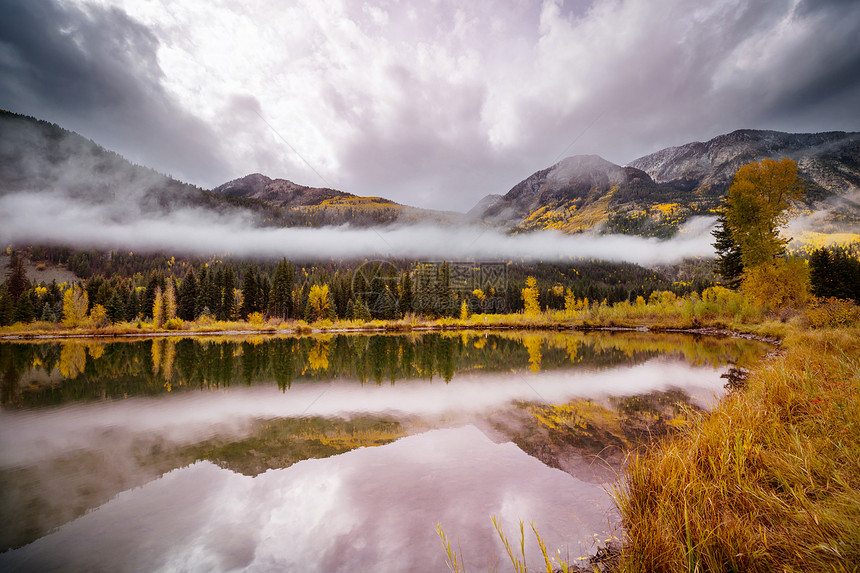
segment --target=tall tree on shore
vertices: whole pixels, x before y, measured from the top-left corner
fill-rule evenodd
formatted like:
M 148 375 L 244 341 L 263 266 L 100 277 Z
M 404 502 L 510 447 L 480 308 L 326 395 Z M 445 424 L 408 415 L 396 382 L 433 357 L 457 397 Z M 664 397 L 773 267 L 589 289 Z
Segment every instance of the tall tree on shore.
M 191 321 L 195 319 L 197 315 L 198 283 L 192 266 L 191 267 L 182 281 L 179 288 L 177 304 L 177 314 L 179 318 L 187 321 Z
M 786 157 L 780 161 L 769 159 L 747 164 L 739 168 L 729 189 L 725 209 L 727 226 L 733 241 L 738 245 L 743 266 L 748 269 L 764 263 L 772 263 L 784 253 L 784 247 L 787 241 L 778 234 L 789 220 L 791 202 L 803 198 L 803 189 L 797 177 L 797 164 Z
M 740 285 L 744 268 L 742 260 L 740 247 L 734 239 L 727 222 L 725 211 L 722 209 L 717 219 L 717 226 L 711 233 L 715 240 L 714 245 L 716 252 L 717 273 L 720 275 L 722 284 L 728 288 L 737 289 Z
M 802 198 L 804 192 L 797 177 L 797 164 L 787 158 L 780 161 L 767 159 L 742 166 L 737 172 L 729 189 L 725 207 L 727 226 L 733 240 L 739 245 L 741 262 L 744 268 L 741 286 L 745 293 L 757 304 L 778 307 L 802 304 L 808 296 L 808 267 L 796 261 L 786 261 L 784 257 L 786 240 L 780 236 L 780 230 L 787 224 L 790 214 L 791 202 Z
M 282 259 L 277 266 L 271 288 L 269 299 L 269 312 L 272 316 L 285 319 L 294 317 L 293 301 L 294 271 L 292 264 L 285 259 Z
M 235 276 L 232 266 L 228 265 L 224 271 L 222 291 L 222 300 L 219 319 L 224 320 L 234 320 L 236 312 L 234 295 L 235 285 Z
M 23 259 L 18 251 L 12 250 L 10 256 L 10 260 L 7 266 L 9 269 L 9 275 L 6 282 L 7 291 L 11 299 L 13 306 L 17 306 L 20 297 L 29 287 L 29 282 L 27 277 Z
M 255 271 L 253 266 L 249 265 L 244 275 L 242 289 L 243 299 L 242 306 L 240 310 L 240 317 L 244 319 L 248 317 L 251 313 L 259 311 L 259 293 L 258 282 Z

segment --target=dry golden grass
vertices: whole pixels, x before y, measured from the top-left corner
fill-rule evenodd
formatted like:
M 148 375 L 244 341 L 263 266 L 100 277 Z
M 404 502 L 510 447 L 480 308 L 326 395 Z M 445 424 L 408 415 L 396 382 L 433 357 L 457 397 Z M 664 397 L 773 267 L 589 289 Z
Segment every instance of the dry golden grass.
M 754 371 L 745 390 L 731 394 L 712 413 L 695 419 L 682 436 L 666 442 L 628 464 L 625 483 L 616 490 L 616 497 L 626 531 L 621 571 L 854 571 L 860 569 L 860 331 L 843 329 L 789 334 L 785 353 Z

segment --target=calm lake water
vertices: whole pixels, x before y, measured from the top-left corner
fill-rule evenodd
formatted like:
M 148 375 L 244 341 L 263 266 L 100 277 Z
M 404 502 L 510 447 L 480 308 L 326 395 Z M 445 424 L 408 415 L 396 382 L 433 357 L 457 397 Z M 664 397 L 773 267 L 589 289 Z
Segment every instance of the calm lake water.
M 302 337 L 165 338 L 130 341 L 69 340 L 58 343 L 0 343 L 2 398 L 0 424 L 0 571 L 445 571 L 445 556 L 436 528 L 439 523 L 475 571 L 496 560 L 505 571 L 506 554 L 490 520 L 495 515 L 518 545 L 519 521 L 533 522 L 551 551 L 574 558 L 593 554 L 597 543 L 619 534 L 608 491 L 628 451 L 682 423 L 688 409 L 708 408 L 724 390 L 721 376 L 731 363 L 749 364 L 768 350 L 760 343 L 731 339 L 697 339 L 683 335 L 506 332 L 406 335 L 318 335 Z M 525 547 L 533 565 L 540 563 L 531 534 Z

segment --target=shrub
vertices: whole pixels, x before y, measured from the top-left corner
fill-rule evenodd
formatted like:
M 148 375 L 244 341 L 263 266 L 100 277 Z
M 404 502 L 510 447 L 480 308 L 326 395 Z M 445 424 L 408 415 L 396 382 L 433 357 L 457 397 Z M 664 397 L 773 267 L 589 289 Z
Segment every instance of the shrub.
M 831 298 L 821 298 L 813 297 L 813 301 L 804 314 L 804 318 L 808 326 L 813 328 L 828 327 L 847 327 L 860 325 L 860 306 L 846 300 Z

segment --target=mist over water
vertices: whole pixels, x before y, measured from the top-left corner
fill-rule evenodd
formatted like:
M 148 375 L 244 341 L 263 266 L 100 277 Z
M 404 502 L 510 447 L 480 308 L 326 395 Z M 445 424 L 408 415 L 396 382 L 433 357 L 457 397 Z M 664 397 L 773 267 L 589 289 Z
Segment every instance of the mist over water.
M 481 374 L 459 375 L 453 385 L 421 381 L 399 381 L 394 385 L 362 385 L 355 381 L 334 381 L 327 383 L 294 383 L 286 393 L 273 386 L 231 389 L 225 392 L 196 393 L 160 398 L 141 398 L 60 408 L 55 410 L 0 411 L 0 467 L 33 463 L 68 451 L 87 447 L 95 440 L 115 440 L 122 436 L 156 434 L 172 442 L 187 443 L 204 439 L 217 432 L 238 434 L 256 419 L 321 416 L 326 417 L 348 417 L 360 414 L 411 416 L 435 418 L 445 415 L 465 416 L 499 408 L 518 400 L 563 404 L 571 399 L 634 395 L 682 387 L 703 406 L 722 390 L 721 369 L 691 366 L 685 363 L 655 359 L 640 365 L 597 372 L 544 372 L 536 374 Z

